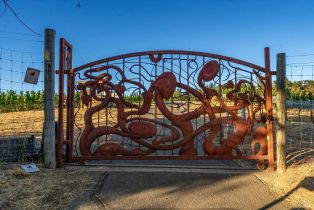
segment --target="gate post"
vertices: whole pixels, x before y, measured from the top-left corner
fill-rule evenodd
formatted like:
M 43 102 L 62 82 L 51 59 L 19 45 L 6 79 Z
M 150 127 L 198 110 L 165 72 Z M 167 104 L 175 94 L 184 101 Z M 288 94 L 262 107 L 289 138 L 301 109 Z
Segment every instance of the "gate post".
M 68 161 L 71 156 L 72 150 L 73 122 L 72 124 L 73 116 L 73 102 L 74 94 L 73 96 L 74 90 L 73 92 L 74 83 L 72 71 L 72 47 L 64 38 L 60 38 L 59 53 L 59 72 L 58 70 L 59 77 L 59 93 L 58 116 L 58 139 L 57 162 L 57 167 L 59 168 L 63 167 L 63 161 L 62 157 L 63 153 L 63 145 L 66 144 L 66 160 Z M 64 115 L 63 117 L 64 112 L 63 108 L 64 108 L 64 76 L 66 74 L 68 75 L 67 86 L 66 104 L 67 108 L 66 129 L 66 142 L 64 139 Z
M 57 166 L 58 168 L 62 168 L 63 166 L 62 154 L 63 150 L 64 132 L 63 112 L 64 100 L 64 48 L 63 50 L 64 46 L 63 39 L 60 39 L 59 46 L 59 72 L 58 70 L 59 78 L 59 93 L 58 112 L 58 140 L 57 159 Z
M 286 127 L 286 103 L 285 105 L 286 97 L 286 86 L 285 82 L 286 78 L 286 58 L 285 53 L 281 53 L 277 54 L 277 69 L 276 88 L 277 92 L 276 97 L 276 105 L 277 109 L 276 116 L 277 114 L 276 131 L 276 143 L 277 165 L 277 173 L 281 173 L 285 172 L 286 168 L 286 158 L 285 149 Z
M 66 161 L 69 161 L 72 156 L 73 146 L 73 136 L 74 114 L 74 85 L 75 87 L 74 78 L 74 74 L 72 68 L 72 45 L 65 40 L 64 39 L 64 43 L 67 48 L 66 69 L 69 72 L 67 76 L 67 105 L 66 103 L 67 109 L 67 114 L 66 135 L 66 139 L 68 142 L 66 145 Z
M 55 115 L 54 117 L 55 111 L 55 101 L 54 97 L 55 91 L 54 77 L 55 59 L 55 31 L 52 29 L 45 29 L 44 55 L 44 91 L 45 95 L 44 106 L 44 139 L 43 137 L 44 145 L 44 159 L 45 167 L 50 168 L 56 168 L 55 153 Z
M 267 132 L 268 152 L 268 159 L 269 167 L 268 165 L 269 172 L 273 172 L 274 170 L 274 156 L 273 127 L 272 120 L 273 122 L 272 103 L 272 77 L 271 79 L 272 74 L 270 68 L 270 52 L 269 47 L 264 48 L 265 63 L 265 67 L 266 87 L 266 102 L 267 122 Z

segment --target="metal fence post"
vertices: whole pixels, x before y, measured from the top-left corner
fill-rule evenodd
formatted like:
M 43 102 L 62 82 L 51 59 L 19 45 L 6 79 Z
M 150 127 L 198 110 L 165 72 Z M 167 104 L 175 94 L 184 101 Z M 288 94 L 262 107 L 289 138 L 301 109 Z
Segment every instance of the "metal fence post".
M 278 54 L 277 55 L 277 72 L 276 87 L 277 91 L 276 100 L 277 113 L 276 132 L 276 139 L 277 161 L 277 173 L 281 173 L 285 172 L 286 168 L 286 157 L 285 150 L 286 128 L 286 103 L 285 105 L 286 97 L 286 86 L 285 82 L 286 78 L 286 57 L 285 53 L 280 53 Z
M 55 90 L 54 72 L 55 64 L 55 31 L 52 29 L 45 29 L 44 55 L 44 94 L 45 92 L 44 99 L 44 140 L 43 138 L 44 144 L 44 159 L 45 167 L 50 168 L 56 168 L 55 141 L 55 98 L 54 100 Z

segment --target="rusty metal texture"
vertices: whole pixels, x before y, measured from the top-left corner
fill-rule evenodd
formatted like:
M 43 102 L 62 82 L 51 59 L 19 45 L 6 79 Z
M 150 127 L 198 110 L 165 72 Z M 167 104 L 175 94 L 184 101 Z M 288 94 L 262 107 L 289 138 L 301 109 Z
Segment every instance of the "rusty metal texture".
M 58 113 L 58 120 L 57 147 L 57 167 L 60 168 L 63 166 L 62 153 L 63 155 L 64 133 L 64 126 L 63 113 L 65 97 L 64 96 L 64 77 L 65 71 L 68 71 L 72 69 L 72 46 L 65 39 L 61 38 L 60 40 L 59 51 L 59 69 L 57 73 L 59 74 L 59 90 Z M 70 116 L 70 110 L 73 111 L 73 108 L 71 108 L 71 101 L 73 100 L 71 97 L 72 94 L 70 90 L 67 93 L 67 116 Z M 69 133 L 70 129 L 67 129 L 67 132 L 66 139 L 69 140 Z M 71 120 L 67 118 L 67 123 L 71 122 Z M 71 86 L 69 82 L 69 79 L 68 82 L 68 87 Z M 69 147 L 67 144 L 67 151 Z M 68 124 L 66 128 L 69 128 Z M 70 76 L 67 77 L 70 78 Z
M 123 55 L 97 61 L 72 69 L 68 73 L 68 89 L 67 96 L 70 101 L 67 105 L 67 139 L 69 143 L 68 159 L 72 160 L 125 159 L 256 159 L 261 166 L 267 159 L 273 168 L 273 150 L 272 133 L 270 134 L 272 114 L 271 105 L 271 72 L 269 66 L 269 49 L 265 48 L 265 68 L 247 62 L 232 58 L 213 54 L 185 51 L 150 51 Z

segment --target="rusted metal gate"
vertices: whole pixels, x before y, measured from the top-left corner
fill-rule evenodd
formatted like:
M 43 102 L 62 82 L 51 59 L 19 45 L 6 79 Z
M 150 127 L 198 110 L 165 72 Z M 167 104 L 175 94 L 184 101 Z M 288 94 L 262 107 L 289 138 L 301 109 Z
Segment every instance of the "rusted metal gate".
M 200 52 L 167 50 L 139 52 L 111 57 L 92 62 L 72 69 L 72 49 L 69 43 L 61 38 L 60 45 L 59 93 L 59 106 L 58 165 L 62 166 L 62 148 L 65 143 L 67 160 L 74 161 L 109 159 L 244 159 L 256 160 L 261 168 L 267 161 L 270 170 L 274 170 L 274 160 L 272 122 L 272 87 L 271 76 L 274 72 L 270 70 L 269 48 L 265 48 L 265 67 L 229 57 L 213 54 Z M 64 105 L 64 83 L 67 87 L 66 98 L 66 105 Z M 65 74 L 67 78 L 65 83 Z

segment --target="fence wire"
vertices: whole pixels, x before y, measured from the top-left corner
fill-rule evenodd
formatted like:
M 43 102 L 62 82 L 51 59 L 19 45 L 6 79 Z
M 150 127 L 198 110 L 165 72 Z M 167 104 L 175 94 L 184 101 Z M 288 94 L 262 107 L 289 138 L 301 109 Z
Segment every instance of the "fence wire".
M 7 161 L 20 159 L 20 158 L 35 152 L 39 146 L 42 138 L 42 133 L 44 116 L 43 109 L 44 100 L 43 61 L 43 52 L 26 52 L 8 49 L 4 48 L 0 48 L 0 161 L 5 160 Z M 38 82 L 36 85 L 24 82 L 24 78 L 28 67 L 40 70 Z
M 308 55 L 299 55 L 297 56 L 287 56 L 286 75 L 286 89 L 287 93 L 286 100 L 287 111 L 286 115 L 287 123 L 286 143 L 287 163 L 289 165 L 296 162 L 301 162 L 309 158 L 313 157 L 314 151 L 314 101 L 314 63 L 309 61 Z M 311 59 L 314 59 L 313 55 Z
M 43 52 L 31 52 L 12 50 L 13 49 L 0 48 L 0 161 L 10 161 L 19 159 L 37 151 L 41 143 L 44 117 L 43 106 L 44 102 L 43 59 Z M 286 103 L 287 107 L 287 128 L 286 145 L 287 161 L 288 165 L 294 162 L 299 162 L 314 156 L 314 63 L 308 60 L 314 58 L 307 55 L 299 55 L 297 56 L 287 56 L 286 75 L 287 79 L 286 83 L 287 89 Z M 28 67 L 40 70 L 38 83 L 35 85 L 24 82 L 25 73 Z

